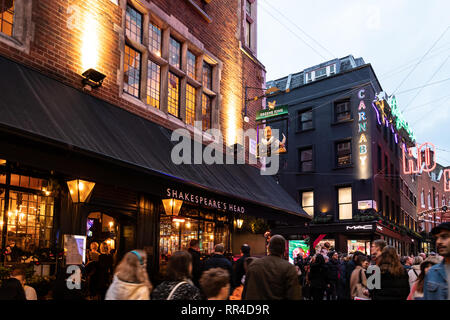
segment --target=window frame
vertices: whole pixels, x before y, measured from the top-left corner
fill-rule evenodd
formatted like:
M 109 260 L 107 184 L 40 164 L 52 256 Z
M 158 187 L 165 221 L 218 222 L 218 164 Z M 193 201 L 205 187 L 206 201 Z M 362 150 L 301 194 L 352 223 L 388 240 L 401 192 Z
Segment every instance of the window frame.
M 352 167 L 354 165 L 353 160 L 353 153 L 352 142 L 352 138 L 349 138 L 340 140 L 334 142 L 335 168 L 337 169 L 346 168 Z M 349 143 L 350 146 L 349 151 L 350 149 L 349 155 L 350 153 L 350 163 L 342 165 L 339 165 L 339 155 L 338 144 Z
M 314 217 L 315 209 L 314 190 L 310 189 L 306 189 L 308 190 L 300 190 L 299 195 L 300 199 L 300 203 L 303 210 L 312 218 Z M 311 193 L 312 195 L 312 205 L 305 206 L 303 203 L 303 194 L 305 194 L 306 193 Z M 312 208 L 312 214 L 309 213 L 307 209 L 309 208 Z
M 308 131 L 313 130 L 315 129 L 314 118 L 314 109 L 311 107 L 308 108 L 300 110 L 298 110 L 297 132 L 304 132 Z M 309 120 L 303 121 L 302 116 L 303 114 L 307 114 L 305 113 L 311 113 L 311 119 Z M 309 122 L 311 123 L 311 127 L 309 128 L 303 129 L 303 124 Z
M 344 123 L 353 121 L 353 114 L 351 106 L 351 99 L 349 98 L 344 99 L 338 100 L 333 103 L 333 118 L 334 124 Z M 338 105 L 341 105 L 344 104 L 348 106 L 348 111 L 347 111 L 341 112 L 337 112 L 337 109 Z M 349 116 L 349 118 L 348 119 L 338 120 L 338 115 L 341 114 L 346 113 L 348 112 Z
M 298 162 L 299 166 L 298 169 L 300 173 L 309 173 L 314 172 L 315 168 L 314 158 L 314 148 L 311 144 L 311 146 L 305 146 L 298 149 Z M 302 152 L 307 151 L 311 150 L 311 160 L 302 161 L 301 156 L 302 156 Z M 302 166 L 304 162 L 311 162 L 311 170 L 307 171 L 303 171 L 303 166 Z
M 343 186 L 338 186 L 336 187 L 337 195 L 337 204 L 338 220 L 340 221 L 345 220 L 349 220 L 353 219 L 353 189 L 351 185 L 341 185 Z M 350 189 L 350 202 L 340 202 L 340 195 L 339 190 L 341 190 L 342 189 Z M 350 205 L 351 207 L 351 217 L 349 218 L 343 218 L 341 214 L 341 206 L 347 206 Z

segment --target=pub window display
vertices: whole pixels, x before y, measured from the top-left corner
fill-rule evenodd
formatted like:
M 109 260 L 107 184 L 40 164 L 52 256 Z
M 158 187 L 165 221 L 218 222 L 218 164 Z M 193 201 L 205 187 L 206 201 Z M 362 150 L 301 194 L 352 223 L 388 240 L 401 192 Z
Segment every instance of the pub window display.
M 6 174 L 2 174 L 0 178 L 0 183 L 5 187 L 0 189 L 0 203 L 1 207 L 0 224 L 0 233 L 3 239 L 4 232 L 6 232 L 5 241 L 2 245 L 6 252 L 5 261 L 10 262 L 23 262 L 38 251 L 51 246 L 53 227 L 53 221 L 54 199 L 48 192 L 43 191 L 48 183 L 46 180 L 17 174 L 11 174 L 10 184 L 6 186 Z M 9 200 L 6 204 L 6 190 L 9 189 Z M 20 191 L 16 189 L 20 187 Z

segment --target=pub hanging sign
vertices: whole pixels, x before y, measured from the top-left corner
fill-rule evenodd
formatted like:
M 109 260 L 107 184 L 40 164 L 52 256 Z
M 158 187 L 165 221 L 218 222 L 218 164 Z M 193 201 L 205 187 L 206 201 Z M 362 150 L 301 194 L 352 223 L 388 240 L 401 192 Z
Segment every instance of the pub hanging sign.
M 269 108 L 261 110 L 258 111 L 256 115 L 256 121 L 258 121 L 271 118 L 280 116 L 288 114 L 288 107 L 287 105 L 283 105 L 276 107 L 271 103 L 269 101 Z
M 167 188 L 166 193 L 167 197 L 185 201 L 191 203 L 201 205 L 212 208 L 217 209 L 229 211 L 235 213 L 241 213 L 241 214 L 245 213 L 245 208 L 236 204 L 217 200 L 217 199 L 205 197 L 200 195 L 188 192 L 185 192 L 178 190 Z

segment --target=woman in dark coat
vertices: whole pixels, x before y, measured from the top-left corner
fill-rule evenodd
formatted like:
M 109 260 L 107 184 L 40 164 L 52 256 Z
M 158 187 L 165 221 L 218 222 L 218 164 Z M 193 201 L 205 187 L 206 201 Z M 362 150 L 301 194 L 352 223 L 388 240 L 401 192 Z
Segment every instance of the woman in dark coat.
M 90 277 L 89 282 L 89 287 L 90 295 L 98 298 L 96 299 L 104 300 L 105 295 L 108 288 L 112 280 L 113 268 L 113 257 L 109 253 L 108 246 L 106 243 L 102 243 L 100 247 L 100 254 L 97 261 L 89 264 L 96 264 L 87 266 L 89 270 Z
M 309 279 L 311 290 L 311 295 L 313 300 L 323 300 L 324 296 L 324 293 L 328 283 L 328 269 L 325 263 L 325 258 L 320 254 L 316 254 L 315 261 L 311 264 L 310 268 Z
M 374 289 L 370 290 L 370 295 L 373 300 L 406 300 L 409 294 L 409 278 L 405 269 L 401 263 L 399 257 L 395 248 L 391 246 L 386 246 L 383 250 L 381 255 L 377 262 L 381 272 L 381 278 L 380 289 Z

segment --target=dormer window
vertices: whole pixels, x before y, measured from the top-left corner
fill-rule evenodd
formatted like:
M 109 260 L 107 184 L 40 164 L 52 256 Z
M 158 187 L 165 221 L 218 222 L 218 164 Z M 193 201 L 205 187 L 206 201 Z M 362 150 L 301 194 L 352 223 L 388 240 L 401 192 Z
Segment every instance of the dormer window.
M 323 69 L 316 70 L 315 73 L 315 78 L 318 79 L 323 78 L 321 77 L 326 77 L 327 73 L 326 72 L 326 68 L 321 68 Z

